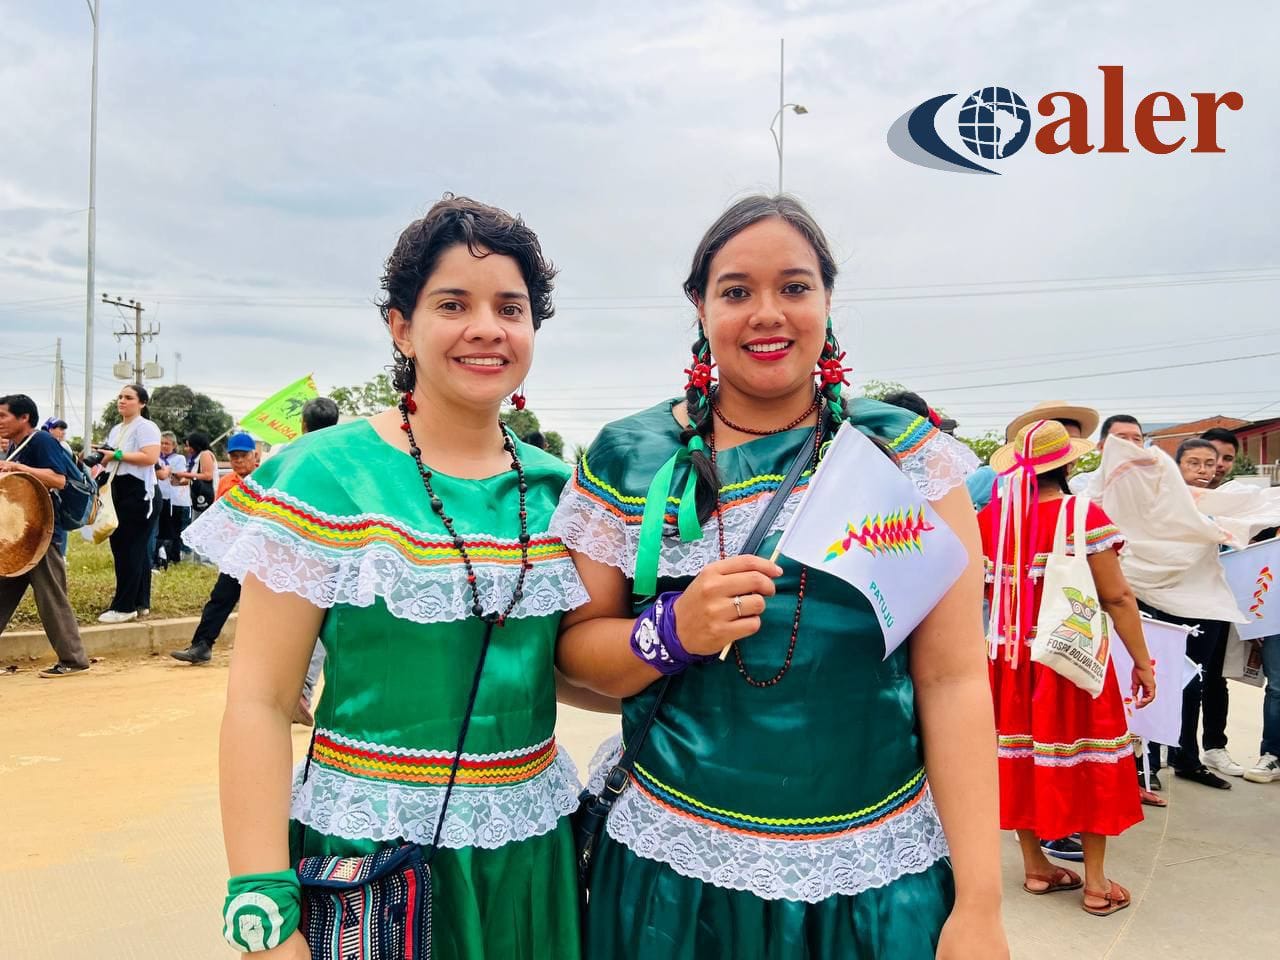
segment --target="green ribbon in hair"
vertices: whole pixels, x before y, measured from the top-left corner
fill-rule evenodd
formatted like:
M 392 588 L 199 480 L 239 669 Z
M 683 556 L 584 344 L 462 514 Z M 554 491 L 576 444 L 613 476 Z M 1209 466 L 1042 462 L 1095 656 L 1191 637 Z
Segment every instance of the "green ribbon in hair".
M 646 597 L 656 595 L 658 570 L 666 503 L 671 495 L 674 473 L 677 465 L 690 461 L 692 452 L 704 450 L 704 446 L 700 436 L 694 435 L 686 446 L 677 450 L 656 473 L 647 491 L 638 547 L 633 589 L 635 594 Z M 697 516 L 696 499 L 697 472 L 690 466 L 678 507 L 678 529 L 682 543 L 700 540 L 703 532 Z

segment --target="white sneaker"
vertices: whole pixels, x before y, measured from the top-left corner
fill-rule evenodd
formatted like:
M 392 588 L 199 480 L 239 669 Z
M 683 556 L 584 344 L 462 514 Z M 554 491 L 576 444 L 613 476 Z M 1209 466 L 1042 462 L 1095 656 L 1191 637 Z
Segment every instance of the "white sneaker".
M 1267 783 L 1280 780 L 1280 758 L 1272 754 L 1264 754 L 1255 766 L 1243 774 L 1244 779 L 1256 783 Z
M 1240 777 L 1245 773 L 1245 769 L 1231 757 L 1225 748 L 1217 748 L 1203 752 L 1202 760 L 1205 766 L 1222 775 Z
M 123 612 L 112 610 L 108 610 L 101 614 L 98 619 L 99 623 L 112 624 L 118 624 L 136 620 L 138 615 L 136 611 Z

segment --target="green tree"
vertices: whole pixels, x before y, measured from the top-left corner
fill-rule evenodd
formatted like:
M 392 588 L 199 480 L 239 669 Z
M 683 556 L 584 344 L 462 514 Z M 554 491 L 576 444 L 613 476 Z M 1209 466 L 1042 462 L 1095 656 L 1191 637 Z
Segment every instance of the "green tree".
M 1237 454 L 1233 467 L 1227 477 L 1228 480 L 1239 477 L 1256 475 L 1256 464 L 1244 453 L 1242 452 Z
M 331 391 L 330 396 L 337 405 L 340 413 L 352 416 L 370 416 L 396 404 L 399 398 L 387 373 L 380 373 L 366 383 L 350 387 L 337 387 Z
M 150 417 L 163 431 L 172 431 L 181 440 L 193 432 L 203 432 L 213 439 L 230 430 L 234 423 L 233 418 L 218 401 L 185 385 L 164 385 L 151 392 L 147 410 Z M 114 399 L 104 410 L 101 425 L 102 437 L 121 420 Z
M 870 399 L 879 400 L 892 393 L 904 391 L 908 389 L 899 382 L 874 379 L 866 380 L 862 388 L 862 395 Z

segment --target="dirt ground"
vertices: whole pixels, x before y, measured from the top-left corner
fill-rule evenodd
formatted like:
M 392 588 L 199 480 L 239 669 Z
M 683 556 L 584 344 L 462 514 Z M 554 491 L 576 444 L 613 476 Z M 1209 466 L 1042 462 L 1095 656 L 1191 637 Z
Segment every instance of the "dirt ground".
M 227 673 L 226 654 L 220 653 L 209 667 L 194 668 L 165 659 L 97 664 L 89 674 L 57 681 L 40 680 L 33 665 L 0 677 L 0 824 L 0 960 L 208 960 L 233 956 L 220 938 L 219 915 L 226 877 L 218 816 L 216 778 L 217 735 Z M 1280 956 L 1274 913 L 1280 898 L 1280 783 L 1261 787 L 1238 780 L 1227 794 L 1167 778 L 1170 809 L 1155 812 L 1112 846 L 1110 874 L 1133 889 L 1135 907 L 1105 921 L 1084 915 L 1074 894 L 1035 898 L 1022 894 L 1016 844 L 1005 844 L 1005 914 L 1015 956 L 1038 960 L 1203 957 L 1208 948 L 1237 960 Z M 597 743 L 617 728 L 611 718 L 564 709 L 557 733 L 584 772 Z M 1238 759 L 1254 757 L 1260 728 L 1261 692 L 1232 684 L 1232 748 Z M 305 754 L 308 732 L 295 726 L 295 754 Z

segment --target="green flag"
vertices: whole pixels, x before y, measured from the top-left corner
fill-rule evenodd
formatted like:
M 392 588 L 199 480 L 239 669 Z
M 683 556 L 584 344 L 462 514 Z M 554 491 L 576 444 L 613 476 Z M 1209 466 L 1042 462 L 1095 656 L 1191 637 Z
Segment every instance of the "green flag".
M 273 444 L 287 443 L 298 438 L 302 433 L 301 409 L 309 400 L 319 396 L 312 374 L 308 374 L 276 393 L 242 418 L 240 422 L 243 429 L 262 441 Z

